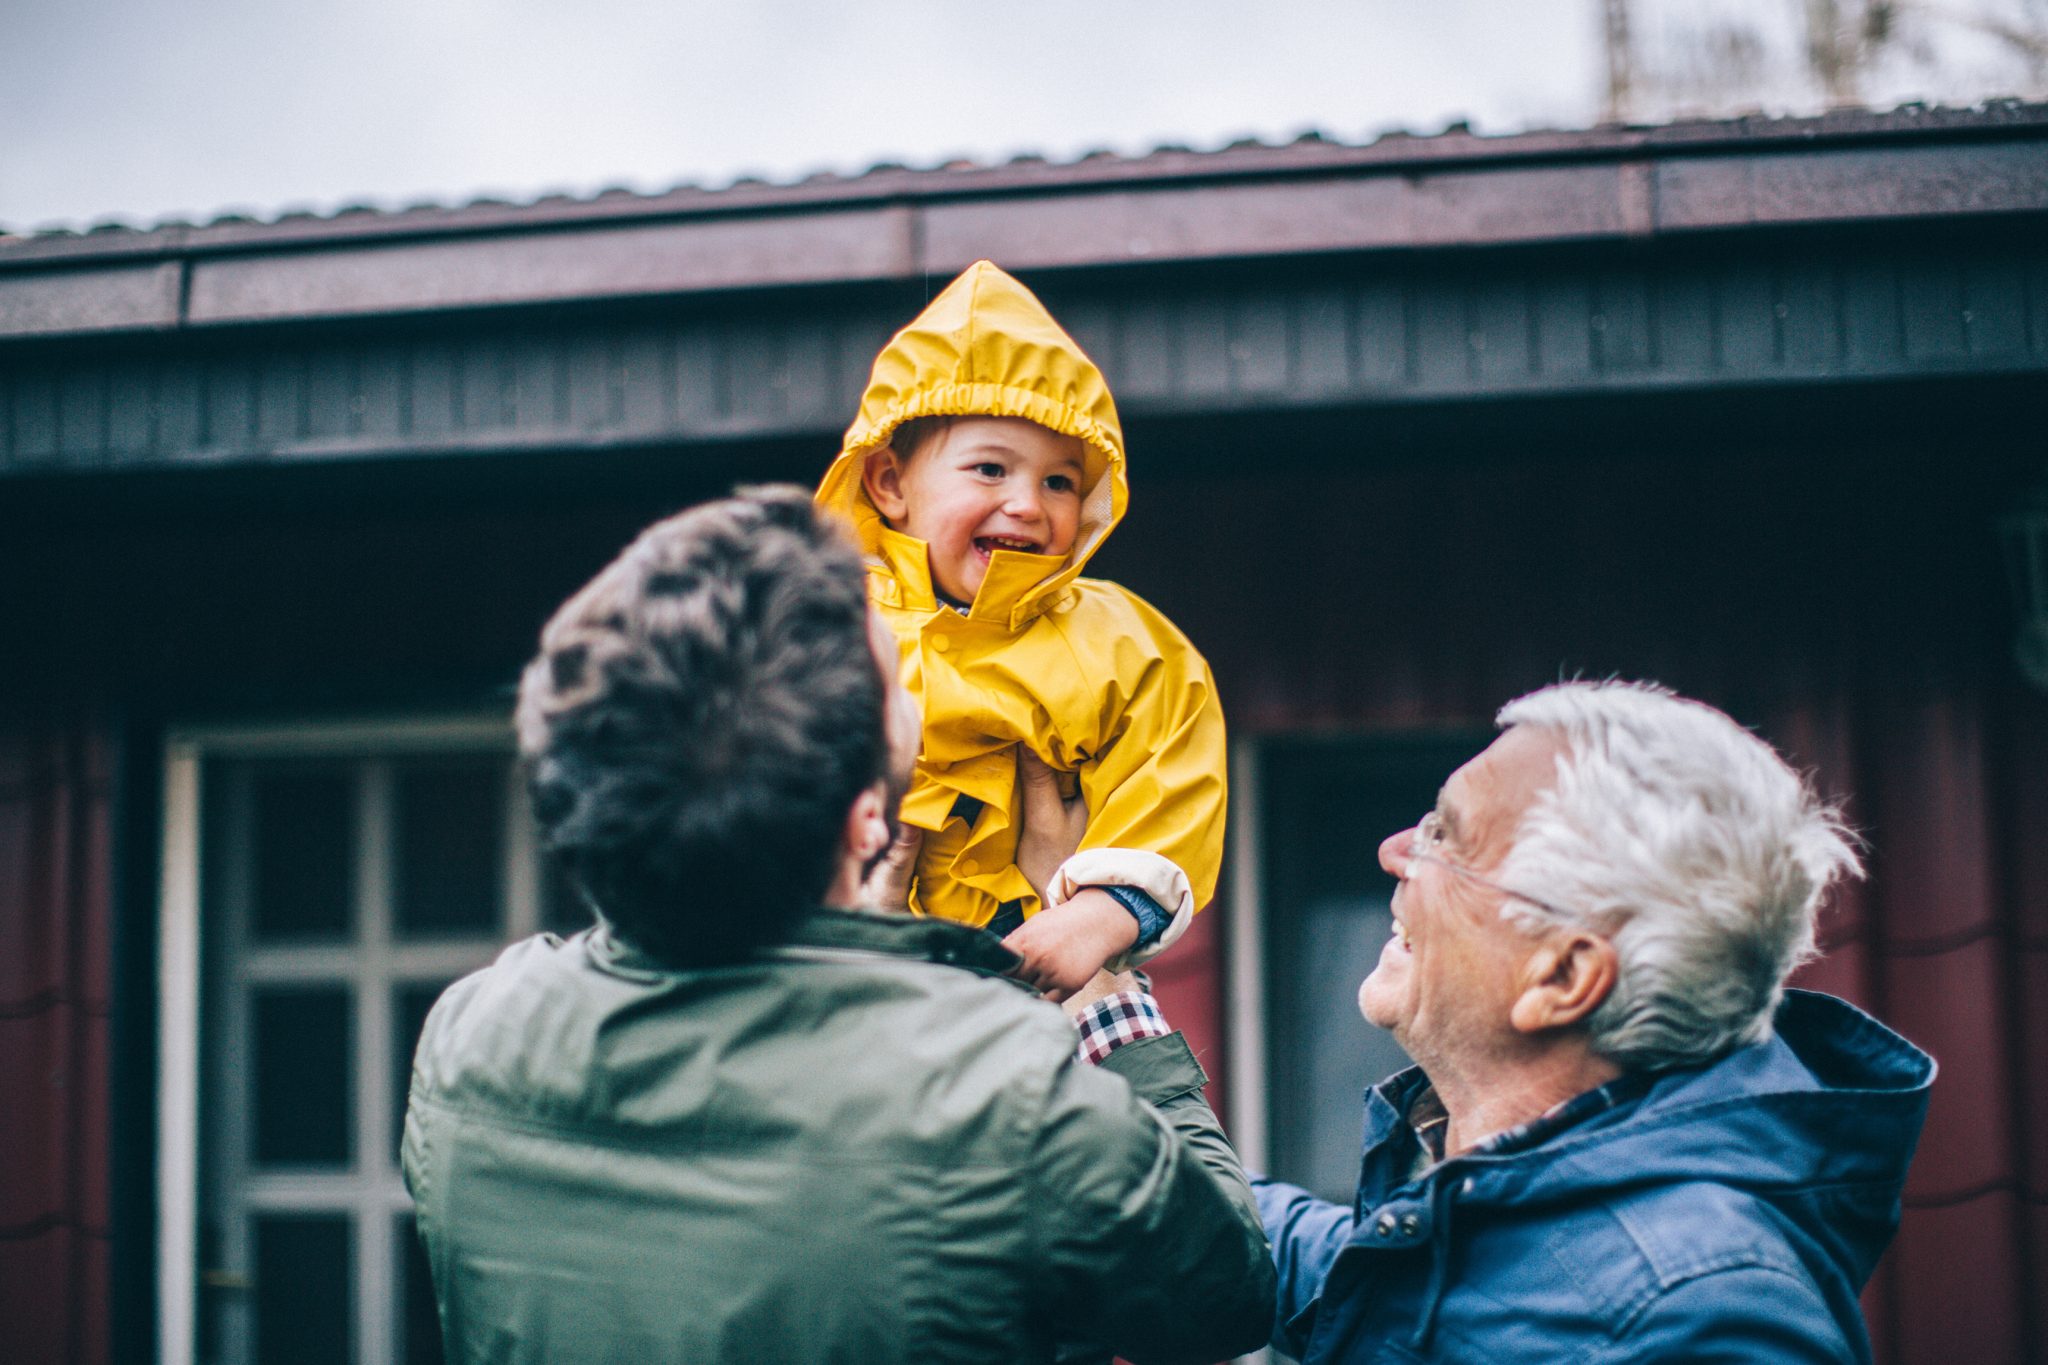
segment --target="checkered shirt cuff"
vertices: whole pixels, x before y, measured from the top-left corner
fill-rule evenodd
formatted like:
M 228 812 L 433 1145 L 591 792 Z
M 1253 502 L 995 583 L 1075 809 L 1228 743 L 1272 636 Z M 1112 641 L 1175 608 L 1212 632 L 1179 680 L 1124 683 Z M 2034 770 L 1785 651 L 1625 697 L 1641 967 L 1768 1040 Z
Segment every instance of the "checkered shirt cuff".
M 1076 1022 L 1080 1033 L 1077 1055 L 1082 1062 L 1098 1064 L 1121 1045 L 1141 1039 L 1166 1036 L 1172 1031 L 1151 996 L 1140 991 L 1120 991 L 1107 996 L 1091 1005 Z

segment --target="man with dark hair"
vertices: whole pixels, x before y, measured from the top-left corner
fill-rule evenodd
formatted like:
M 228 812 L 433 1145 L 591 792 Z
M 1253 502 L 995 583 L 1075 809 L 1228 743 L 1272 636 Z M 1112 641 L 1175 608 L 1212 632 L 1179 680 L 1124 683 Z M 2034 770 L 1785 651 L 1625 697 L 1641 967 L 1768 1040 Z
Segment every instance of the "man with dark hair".
M 894 806 L 914 757 L 919 722 L 894 676 L 894 644 L 868 614 L 859 559 L 797 490 L 765 489 L 698 508 L 653 527 L 554 617 L 521 686 L 518 734 L 544 842 L 598 913 L 590 931 L 521 942 L 446 993 L 425 1025 L 415 1063 L 403 1154 L 452 1360 L 1026 1361 L 1051 1359 L 1056 1340 L 1093 1339 L 1133 1361 L 1210 1361 L 1256 1345 L 1272 1308 L 1273 1274 L 1249 1188 L 1200 1093 L 1201 1068 L 1129 979 L 1076 996 L 1082 1046 L 1068 1017 L 1005 976 L 1018 961 L 990 935 L 952 923 L 842 909 L 892 842 Z M 1047 774 L 1027 773 L 1026 837 L 1073 824 Z

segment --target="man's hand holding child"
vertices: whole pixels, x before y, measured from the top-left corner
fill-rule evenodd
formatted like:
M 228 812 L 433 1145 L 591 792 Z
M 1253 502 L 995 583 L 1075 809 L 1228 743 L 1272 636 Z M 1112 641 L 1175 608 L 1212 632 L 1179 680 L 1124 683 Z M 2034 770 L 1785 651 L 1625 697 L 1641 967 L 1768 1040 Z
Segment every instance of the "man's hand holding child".
M 1130 948 L 1137 941 L 1138 923 L 1126 908 L 1106 892 L 1091 886 L 1058 905 L 1047 905 L 1003 940 L 1024 961 L 1015 974 L 1055 999 L 1065 1000 L 1093 980 L 1105 964 Z M 1059 775 L 1026 746 L 1017 746 L 1022 811 L 1017 866 L 1044 900 L 1048 884 L 1061 864 L 1077 850 L 1085 834 L 1089 812 L 1079 796 L 1068 797 L 1060 790 Z

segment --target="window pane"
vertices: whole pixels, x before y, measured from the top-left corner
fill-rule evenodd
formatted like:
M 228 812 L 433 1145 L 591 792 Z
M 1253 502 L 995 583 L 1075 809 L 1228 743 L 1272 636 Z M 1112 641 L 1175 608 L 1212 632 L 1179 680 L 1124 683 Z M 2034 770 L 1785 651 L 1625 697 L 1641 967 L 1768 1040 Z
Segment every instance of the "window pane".
M 396 1151 L 402 1139 L 404 1118 L 414 1051 L 427 1015 L 447 983 L 400 985 L 394 993 L 395 1016 L 393 1022 L 394 1129 L 392 1151 Z
M 398 1221 L 398 1243 L 401 1263 L 398 1282 L 403 1286 L 404 1365 L 440 1365 L 444 1358 L 436 1301 L 428 1259 L 412 1217 L 402 1215 Z
M 256 1360 L 263 1362 L 292 1362 L 296 1365 L 345 1365 L 352 1357 L 353 1304 L 352 1281 L 352 1230 L 346 1216 L 282 1216 L 255 1219 L 255 1254 Z
M 1357 1182 L 1362 1090 L 1407 1065 L 1408 1059 L 1389 1034 L 1363 1021 L 1356 1006 L 1358 985 L 1374 967 L 1390 930 L 1393 881 L 1378 865 L 1377 848 L 1384 837 L 1410 825 L 1433 804 L 1443 780 L 1491 739 L 1485 734 L 1273 741 L 1261 752 L 1261 859 L 1267 942 L 1269 1104 L 1272 1172 L 1331 1200 L 1349 1202 Z
M 352 1044 L 352 1003 L 346 987 L 255 990 L 252 996 L 254 1151 L 258 1164 L 348 1164 L 352 1154 L 352 1092 L 349 1061 Z
M 354 892 L 353 855 L 355 832 L 353 784 L 345 770 L 265 769 L 258 766 L 251 775 L 255 851 L 253 925 L 257 938 L 300 937 L 345 937 L 352 932 Z
M 409 935 L 472 932 L 494 935 L 498 932 L 502 885 L 505 759 L 489 758 L 415 765 L 400 769 L 396 781 L 396 922 L 400 933 Z

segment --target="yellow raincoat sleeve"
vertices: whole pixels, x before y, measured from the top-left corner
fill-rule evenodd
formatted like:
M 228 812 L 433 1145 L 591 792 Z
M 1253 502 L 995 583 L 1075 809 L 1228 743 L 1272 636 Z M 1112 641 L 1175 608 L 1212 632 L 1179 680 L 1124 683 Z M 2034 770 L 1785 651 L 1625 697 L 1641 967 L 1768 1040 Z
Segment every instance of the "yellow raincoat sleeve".
M 1087 885 L 1128 885 L 1147 892 L 1173 919 L 1156 943 L 1133 954 L 1139 962 L 1168 947 L 1185 929 L 1193 913 L 1213 897 L 1220 871 L 1226 815 L 1227 753 L 1224 718 L 1207 662 L 1168 619 L 1123 589 L 1111 589 L 1123 599 L 1114 621 L 1087 619 L 1095 613 L 1077 611 L 1060 622 L 1079 658 L 1107 654 L 1108 676 L 1099 680 L 1105 731 L 1095 761 L 1080 765 L 1080 788 L 1090 814 L 1082 849 L 1055 874 L 1051 895 L 1054 902 Z

